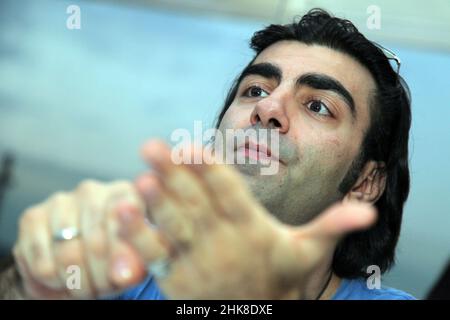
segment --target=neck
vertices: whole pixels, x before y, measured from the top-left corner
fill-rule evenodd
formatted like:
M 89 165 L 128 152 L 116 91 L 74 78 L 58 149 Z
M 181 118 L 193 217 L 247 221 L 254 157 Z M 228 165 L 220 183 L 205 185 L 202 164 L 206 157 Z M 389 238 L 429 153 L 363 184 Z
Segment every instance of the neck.
M 327 261 L 329 262 L 323 264 L 314 270 L 306 283 L 305 288 L 305 299 L 313 300 L 318 298 L 318 295 L 322 292 L 318 300 L 327 300 L 331 299 L 336 292 L 340 284 L 341 279 L 333 273 L 330 279 L 331 266 L 331 261 Z M 331 280 L 326 284 L 329 279 Z

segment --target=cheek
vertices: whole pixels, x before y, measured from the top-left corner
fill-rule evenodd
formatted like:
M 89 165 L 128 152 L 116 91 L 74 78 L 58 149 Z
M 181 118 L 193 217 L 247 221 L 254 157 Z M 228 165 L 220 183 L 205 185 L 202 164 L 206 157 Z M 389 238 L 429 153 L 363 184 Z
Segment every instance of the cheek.
M 357 142 L 360 141 L 350 133 L 344 127 L 336 128 L 332 128 L 328 127 L 323 123 L 317 121 L 313 121 L 306 117 L 297 117 L 291 121 L 291 129 L 288 134 L 297 146 L 299 155 L 304 154 L 306 150 L 314 151 L 315 155 L 320 155 L 321 160 L 325 161 L 330 165 L 351 161 L 358 150 L 358 146 Z
M 353 159 L 354 148 L 348 143 L 352 140 L 350 139 L 345 140 L 342 136 L 340 136 L 335 133 L 333 134 L 323 134 L 317 137 L 315 141 L 315 145 L 317 146 L 317 152 L 323 160 L 324 165 L 325 165 L 336 170 L 336 173 L 345 169 L 347 166 Z
M 355 156 L 355 151 L 351 143 L 352 139 L 331 135 L 328 136 L 324 135 L 321 141 L 321 146 L 317 153 L 321 157 L 324 174 L 333 182 L 333 186 L 336 187 L 340 184 L 346 175 L 352 163 Z
M 309 123 L 301 122 L 302 126 L 297 127 L 293 138 L 298 149 L 298 153 L 300 157 L 297 170 L 297 174 L 304 175 L 306 179 L 315 177 L 317 179 L 327 181 L 333 185 L 340 182 L 344 177 L 348 170 L 352 162 L 357 151 L 353 145 L 351 137 L 347 137 L 341 132 L 334 130 L 326 130 L 322 127 Z
M 233 103 L 226 112 L 220 124 L 219 129 L 236 128 L 244 128 L 250 126 L 250 117 L 252 110 L 251 108 L 240 107 L 238 104 Z

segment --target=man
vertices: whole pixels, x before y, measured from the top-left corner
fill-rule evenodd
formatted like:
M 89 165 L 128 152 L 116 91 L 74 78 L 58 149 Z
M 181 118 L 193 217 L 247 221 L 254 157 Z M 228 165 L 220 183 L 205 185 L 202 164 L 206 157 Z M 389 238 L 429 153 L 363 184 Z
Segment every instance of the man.
M 162 142 L 149 142 L 141 153 L 154 170 L 139 177 L 133 186 L 127 182 L 104 184 L 92 181 L 83 182 L 74 192 L 58 193 L 44 202 L 27 210 L 21 218 L 19 236 L 14 252 L 23 290 L 19 295 L 36 298 L 92 298 L 108 296 L 120 299 L 198 298 L 311 299 L 413 299 L 409 294 L 390 288 L 370 289 L 366 282 L 368 268 L 374 266 L 384 273 L 393 264 L 395 247 L 399 236 L 403 206 L 409 192 L 408 135 L 411 121 L 409 96 L 398 71 L 394 71 L 382 49 L 362 36 L 350 22 L 332 17 L 324 11 L 316 9 L 309 12 L 297 23 L 284 26 L 274 25 L 255 33 L 251 41 L 255 56 L 234 83 L 219 116 L 217 127 L 221 131 L 243 129 L 269 129 L 279 133 L 279 153 L 274 155 L 258 142 L 246 144 L 235 150 L 248 158 L 266 158 L 279 164 L 278 174 L 266 176 L 259 174 L 260 163 L 229 166 L 217 164 L 209 165 L 209 158 L 202 153 L 203 164 L 174 165 L 170 151 Z M 72 266 L 79 267 L 81 287 L 71 291 L 67 285 L 67 269 Z M 17 283 L 1 290 L 9 294 L 20 287 Z M 145 211 L 153 226 L 146 224 Z M 196 152 L 187 155 L 195 158 Z

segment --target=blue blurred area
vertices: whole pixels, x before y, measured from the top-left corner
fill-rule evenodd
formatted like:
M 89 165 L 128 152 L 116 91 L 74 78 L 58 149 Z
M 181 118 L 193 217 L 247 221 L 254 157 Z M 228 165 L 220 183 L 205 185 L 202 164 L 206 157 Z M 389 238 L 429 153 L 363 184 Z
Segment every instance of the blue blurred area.
M 138 156 L 139 146 L 149 137 L 158 136 L 167 139 L 175 128 L 192 128 L 194 119 L 212 124 L 233 79 L 253 55 L 247 44 L 252 33 L 262 27 L 263 23 L 177 13 L 169 11 L 117 6 L 86 1 L 2 0 L 0 7 L 0 154 L 9 151 L 16 158 L 12 187 L 6 195 L 0 220 L 0 255 L 8 250 L 16 238 L 17 217 L 26 207 L 42 200 L 55 191 L 72 189 L 79 181 L 87 177 L 108 180 L 133 177 L 145 168 Z M 450 241 L 450 189 L 447 184 L 450 179 L 450 92 L 449 87 L 450 55 L 426 50 L 415 50 L 386 44 L 402 58 L 401 72 L 411 87 L 413 102 L 413 121 L 411 147 L 412 190 L 405 213 L 403 230 L 398 251 L 398 264 L 382 283 L 408 291 L 419 298 L 423 297 L 439 273 L 449 255 Z M 66 7 L 77 3 L 81 8 L 81 30 L 66 29 Z

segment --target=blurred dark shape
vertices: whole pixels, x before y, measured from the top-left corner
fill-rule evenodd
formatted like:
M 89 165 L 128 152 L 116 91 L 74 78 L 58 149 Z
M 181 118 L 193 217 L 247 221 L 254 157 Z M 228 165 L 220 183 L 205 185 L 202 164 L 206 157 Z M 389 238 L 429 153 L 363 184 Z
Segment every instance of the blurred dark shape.
M 7 153 L 2 158 L 0 166 L 0 219 L 2 215 L 2 205 L 3 201 L 6 191 L 10 185 L 11 183 L 13 167 L 14 162 L 14 158 L 11 154 Z
M 426 299 L 429 300 L 450 300 L 450 258 L 443 273 L 442 274 L 429 293 Z
M 8 254 L 8 255 L 4 257 L 0 257 L 0 275 L 7 270 L 13 266 L 14 266 L 15 262 L 14 257 L 12 254 Z

